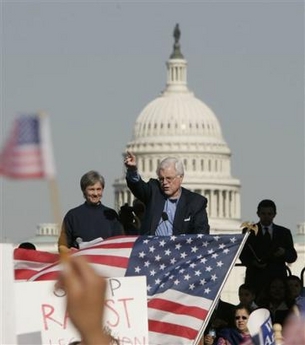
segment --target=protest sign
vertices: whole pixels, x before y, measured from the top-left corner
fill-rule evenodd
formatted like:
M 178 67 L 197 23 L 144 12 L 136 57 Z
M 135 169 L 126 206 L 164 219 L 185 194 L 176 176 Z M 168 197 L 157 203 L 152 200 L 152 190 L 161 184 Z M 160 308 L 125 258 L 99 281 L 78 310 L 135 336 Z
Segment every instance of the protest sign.
M 272 323 L 269 310 L 264 308 L 258 308 L 251 313 L 247 324 L 252 340 L 255 345 L 275 345 L 274 332 L 273 333 Z
M 54 292 L 54 281 L 41 281 L 37 282 L 23 282 L 15 283 L 16 313 L 16 318 L 17 322 L 16 327 L 18 338 L 18 344 L 29 344 L 66 345 L 75 340 L 80 340 L 80 336 L 72 324 L 65 310 L 65 296 L 57 291 Z M 148 344 L 148 335 L 146 281 L 144 276 L 139 277 L 109 278 L 107 288 L 105 306 L 104 327 L 122 344 Z

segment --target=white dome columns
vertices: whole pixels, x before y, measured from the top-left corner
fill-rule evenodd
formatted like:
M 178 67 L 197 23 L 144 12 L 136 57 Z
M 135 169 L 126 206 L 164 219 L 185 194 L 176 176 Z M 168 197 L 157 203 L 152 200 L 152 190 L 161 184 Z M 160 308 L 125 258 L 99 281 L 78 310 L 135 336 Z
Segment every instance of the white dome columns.
M 167 78 L 166 91 L 169 92 L 175 91 L 173 92 L 179 92 L 188 91 L 187 84 L 187 64 L 186 60 L 182 59 L 171 59 L 166 63 L 167 67 Z
M 232 186 L 227 186 L 226 188 L 222 189 L 216 187 L 215 189 L 207 189 L 200 192 L 200 194 L 204 195 L 208 200 L 208 211 L 209 219 L 235 219 L 240 220 L 240 212 L 239 208 L 240 202 L 240 195 L 238 190 L 232 189 Z M 195 191 L 199 192 L 198 190 Z

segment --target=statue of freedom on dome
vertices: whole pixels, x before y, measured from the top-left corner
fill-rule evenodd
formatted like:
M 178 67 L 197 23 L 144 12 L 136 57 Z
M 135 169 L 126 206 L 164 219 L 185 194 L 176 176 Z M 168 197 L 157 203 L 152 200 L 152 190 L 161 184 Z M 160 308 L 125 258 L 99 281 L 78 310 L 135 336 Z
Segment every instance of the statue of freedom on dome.
M 175 44 L 179 43 L 180 38 L 181 34 L 179 27 L 179 24 L 177 23 L 174 29 L 174 31 L 173 36 L 175 40 Z

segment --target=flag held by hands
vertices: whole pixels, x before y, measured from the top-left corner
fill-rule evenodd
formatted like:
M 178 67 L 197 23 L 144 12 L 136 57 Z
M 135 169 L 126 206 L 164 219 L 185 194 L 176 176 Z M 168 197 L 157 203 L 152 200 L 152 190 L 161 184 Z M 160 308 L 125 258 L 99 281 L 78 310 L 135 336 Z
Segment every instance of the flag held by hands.
M 50 129 L 48 116 L 44 114 L 25 114 L 27 115 L 22 115 L 15 119 L 11 132 L 0 154 L 0 175 L 15 179 L 37 179 L 41 178 L 50 179 L 55 177 L 55 167 L 52 146 Z

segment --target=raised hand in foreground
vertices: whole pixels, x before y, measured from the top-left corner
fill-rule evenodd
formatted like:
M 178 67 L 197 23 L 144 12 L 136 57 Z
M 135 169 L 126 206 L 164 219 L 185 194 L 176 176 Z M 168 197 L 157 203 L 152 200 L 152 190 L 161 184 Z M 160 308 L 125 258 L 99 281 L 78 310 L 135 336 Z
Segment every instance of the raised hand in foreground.
M 79 332 L 82 338 L 82 344 L 88 345 L 107 344 L 111 344 L 112 338 L 103 331 L 102 320 L 103 316 L 106 285 L 106 280 L 95 273 L 93 269 L 88 263 L 84 257 L 79 256 L 77 257 L 71 257 L 65 261 L 62 275 L 59 284 L 59 286 L 65 290 L 67 297 L 67 311 L 72 322 Z

